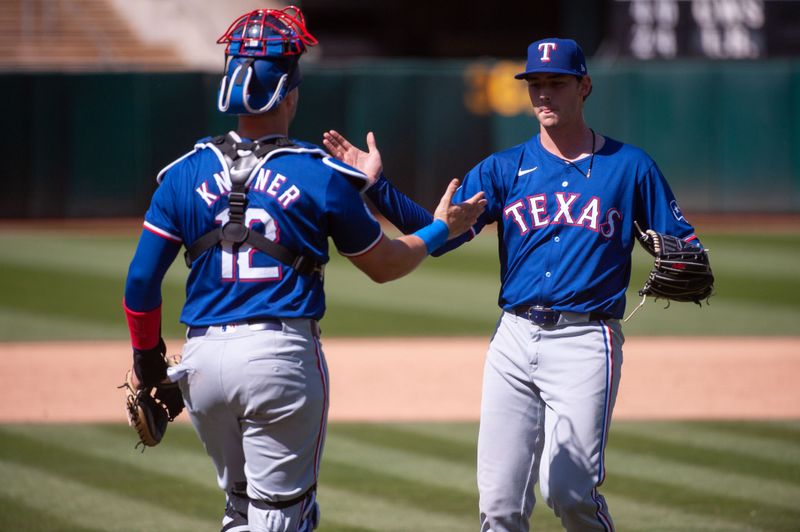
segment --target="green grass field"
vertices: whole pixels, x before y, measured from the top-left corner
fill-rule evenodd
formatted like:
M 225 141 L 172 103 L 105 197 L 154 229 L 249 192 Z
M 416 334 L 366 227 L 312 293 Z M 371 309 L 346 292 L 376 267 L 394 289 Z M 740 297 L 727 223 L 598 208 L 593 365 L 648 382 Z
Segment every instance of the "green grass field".
M 99 236 L 81 233 L 0 231 L 0 341 L 64 339 L 126 339 L 127 332 L 121 309 L 125 276 L 135 248 L 136 236 Z M 328 312 L 322 322 L 324 336 L 451 335 L 489 336 L 499 314 L 497 303 L 499 269 L 494 235 L 483 236 L 444 257 L 427 260 L 413 275 L 385 285 L 375 285 L 335 252 L 325 274 Z M 800 233 L 774 235 L 703 233 L 703 239 L 710 251 L 717 289 L 709 307 L 678 303 L 665 310 L 663 302 L 649 301 L 625 327 L 626 335 L 800 335 Z M 164 283 L 164 336 L 181 337 L 183 330 L 178 321 L 187 270 L 180 259 L 173 264 Z M 643 283 L 653 260 L 637 246 L 628 305 L 630 311 L 639 301 L 636 291 Z
M 134 433 L 125 425 L 0 424 L 0 531 L 217 531 L 224 500 L 216 486 L 212 466 L 188 424 L 172 424 L 164 444 L 143 454 L 133 449 Z M 799 531 L 800 523 L 800 422 L 617 422 L 613 425 L 607 455 L 608 477 L 603 489 L 620 531 Z M 331 423 L 321 475 L 322 532 L 403 531 L 477 531 L 477 496 L 475 484 L 476 424 L 363 424 Z M 128 339 L 121 306 L 126 269 L 134 251 L 136 236 L 100 236 L 81 232 L 0 230 L 0 341 Z M 322 323 L 325 336 L 490 335 L 497 316 L 498 270 L 494 237 L 484 237 L 441 259 L 429 260 L 409 278 L 377 286 L 335 254 L 325 277 L 330 311 Z M 800 335 L 800 233 L 763 236 L 705 232 L 702 239 L 710 249 L 718 290 L 709 307 L 649 302 L 625 328 L 627 335 L 714 335 L 733 336 Z M 178 320 L 186 269 L 178 260 L 164 283 L 164 336 L 178 338 L 183 332 Z M 542 503 L 534 510 L 534 530 L 548 532 L 562 528 Z M 648 255 L 636 250 L 632 286 L 639 288 L 652 262 Z M 629 292 L 629 309 L 639 300 L 634 289 Z
M 163 444 L 142 454 L 134 450 L 131 429 L 118 425 L 4 425 L 0 430 L 0 531 L 181 531 L 217 531 L 224 502 L 214 480 L 213 468 L 188 424 L 172 424 Z M 772 423 L 665 423 L 618 422 L 613 428 L 607 456 L 608 478 L 603 488 L 619 530 L 628 532 L 755 531 L 797 531 L 800 524 L 800 422 Z M 322 532 L 403 531 L 433 531 L 452 532 L 477 530 L 477 499 L 474 464 L 476 424 L 336 424 L 331 425 L 322 468 L 319 497 L 322 508 Z M 558 531 L 561 526 L 543 503 L 534 509 L 534 531 Z

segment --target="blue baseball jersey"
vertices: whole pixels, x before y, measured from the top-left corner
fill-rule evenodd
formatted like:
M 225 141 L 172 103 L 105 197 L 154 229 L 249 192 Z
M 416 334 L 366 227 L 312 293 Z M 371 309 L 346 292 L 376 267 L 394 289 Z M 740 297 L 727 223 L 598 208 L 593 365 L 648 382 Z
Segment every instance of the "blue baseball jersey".
M 321 263 L 329 261 L 329 235 L 339 252 L 347 257 L 366 253 L 379 242 L 383 234 L 379 224 L 370 213 L 357 187 L 351 181 L 364 175 L 339 161 L 329 158 L 318 146 L 294 141 L 297 147 L 281 148 L 271 153 L 268 161 L 250 176 L 246 221 L 249 227 L 295 252 L 311 256 Z M 191 327 L 238 322 L 259 317 L 320 319 L 326 309 L 321 275 L 304 275 L 247 245 L 235 248 L 227 242 L 207 250 L 193 263 L 186 285 L 186 299 L 180 320 Z M 193 151 L 175 162 L 159 175 L 160 184 L 154 195 L 144 223 L 145 230 L 177 244 L 189 245 L 203 235 L 228 221 L 228 195 L 231 185 L 221 153 L 201 140 Z
M 568 163 L 544 149 L 537 135 L 529 141 L 489 156 L 478 164 L 465 177 L 452 202 L 463 201 L 483 190 L 489 204 L 473 228 L 475 234 L 489 223 L 497 222 L 501 273 L 500 307 L 509 311 L 519 306 L 538 305 L 564 311 L 605 313 L 611 317 L 622 318 L 625 306 L 625 292 L 630 280 L 632 250 L 635 239 L 634 219 L 643 227 L 689 240 L 695 240 L 694 230 L 684 217 L 667 182 L 653 160 L 643 150 L 609 138 L 595 156 Z M 393 222 L 401 221 L 403 231 L 412 230 L 428 222 L 409 201 L 383 180 L 368 193 L 381 211 Z M 466 237 L 447 243 L 445 252 L 466 241 Z

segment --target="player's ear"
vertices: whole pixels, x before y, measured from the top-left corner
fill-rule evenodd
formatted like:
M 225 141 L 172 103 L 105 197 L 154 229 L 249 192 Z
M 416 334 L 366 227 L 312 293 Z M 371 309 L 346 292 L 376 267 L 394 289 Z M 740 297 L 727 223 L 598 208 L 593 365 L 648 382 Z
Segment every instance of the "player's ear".
M 580 86 L 579 89 L 581 95 L 584 101 L 586 100 L 591 93 L 593 88 L 591 77 L 587 74 L 579 79 Z

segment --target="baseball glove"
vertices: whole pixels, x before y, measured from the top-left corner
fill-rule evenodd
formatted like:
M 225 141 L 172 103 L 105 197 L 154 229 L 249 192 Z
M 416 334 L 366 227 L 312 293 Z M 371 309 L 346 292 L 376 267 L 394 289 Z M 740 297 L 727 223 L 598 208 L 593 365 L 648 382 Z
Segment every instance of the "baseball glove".
M 154 386 L 136 387 L 133 382 L 131 370 L 127 370 L 125 381 L 119 388 L 125 389 L 126 409 L 129 425 L 134 428 L 139 438 L 136 448 L 140 445 L 152 447 L 160 443 L 166 431 L 168 422 L 172 421 L 184 410 L 184 402 L 178 384 L 167 380 Z M 176 357 L 167 358 L 167 365 L 174 365 L 180 361 Z
M 649 296 L 680 302 L 693 302 L 701 305 L 702 300 L 707 300 L 713 293 L 714 277 L 711 270 L 707 251 L 697 243 L 687 242 L 679 238 L 652 230 L 642 231 L 637 224 L 639 242 L 655 259 L 654 265 L 643 287 L 639 291 L 639 295 L 645 297 Z

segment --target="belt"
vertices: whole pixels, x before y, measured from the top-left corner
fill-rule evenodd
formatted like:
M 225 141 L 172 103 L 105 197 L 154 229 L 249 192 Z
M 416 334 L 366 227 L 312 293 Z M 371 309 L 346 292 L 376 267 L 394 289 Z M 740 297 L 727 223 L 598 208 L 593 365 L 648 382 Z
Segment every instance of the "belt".
M 186 335 L 187 339 L 201 336 L 205 336 L 210 328 L 219 328 L 223 331 L 229 327 L 248 326 L 251 330 L 255 331 L 272 330 L 279 331 L 283 330 L 283 323 L 277 319 L 256 319 L 243 322 L 211 326 L 189 327 Z
M 560 325 L 583 323 L 592 321 L 605 320 L 613 318 L 608 314 L 599 312 L 579 313 L 555 310 L 550 308 L 539 306 L 522 306 L 513 309 L 513 313 L 518 316 L 522 317 L 541 327 L 552 327 Z

